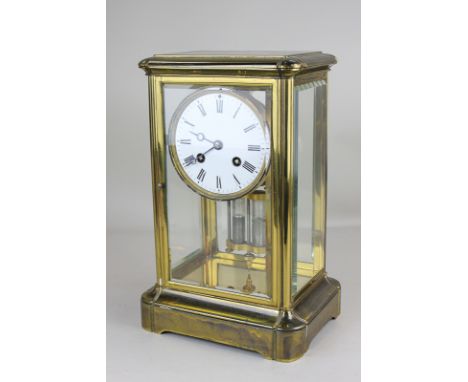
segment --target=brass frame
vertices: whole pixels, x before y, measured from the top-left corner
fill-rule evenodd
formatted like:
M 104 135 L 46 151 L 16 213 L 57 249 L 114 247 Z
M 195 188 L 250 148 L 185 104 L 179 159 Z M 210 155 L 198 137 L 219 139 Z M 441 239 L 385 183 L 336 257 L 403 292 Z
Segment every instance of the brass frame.
M 218 285 L 217 270 L 218 265 L 225 265 L 234 266 L 238 263 L 237 267 L 246 267 L 243 255 L 239 255 L 227 252 L 215 251 L 213 256 L 208 261 L 210 269 L 208 272 L 211 276 L 213 285 Z M 190 261 L 184 262 L 173 269 L 181 277 L 174 277 L 174 271 L 173 274 L 173 278 L 178 279 L 196 270 L 200 265 L 205 264 L 205 255 L 202 250 L 193 252 Z M 298 275 L 308 277 L 311 279 L 315 277 L 318 273 L 323 271 L 314 267 L 314 263 L 308 262 L 298 262 Z M 249 261 L 250 265 L 249 264 L 250 269 L 262 271 L 266 270 L 266 257 L 256 257 Z
M 329 66 L 335 63 L 333 56 L 312 53 L 287 57 L 273 64 L 277 56 L 259 57 L 243 64 L 238 62 L 230 63 L 231 55 L 211 60 L 210 55 L 199 56 L 192 62 L 186 62 L 177 55 L 146 59 L 139 64 L 147 72 L 149 82 L 151 158 L 152 169 L 157 275 L 156 285 L 142 295 L 142 324 L 145 329 L 159 333 L 169 331 L 210 340 L 256 351 L 268 358 L 284 361 L 292 361 L 305 353 L 312 338 L 329 319 L 337 317 L 340 312 L 340 286 L 337 281 L 328 277 L 325 270 L 325 240 L 320 245 L 320 257 L 323 264 L 308 283 L 292 297 L 291 288 L 294 192 L 294 86 L 313 80 L 326 80 Z M 271 110 L 270 133 L 271 137 L 270 174 L 271 198 L 269 212 L 271 218 L 270 237 L 271 249 L 271 298 L 267 298 L 184 283 L 171 279 L 166 200 L 166 149 L 163 107 L 163 84 L 181 84 L 231 87 L 271 87 Z M 215 250 L 216 232 L 214 225 L 216 214 L 216 202 L 202 197 L 203 222 L 202 227 L 204 240 L 202 252 L 211 253 Z M 214 262 L 205 262 L 206 285 L 215 286 L 218 264 L 235 261 L 227 254 L 218 253 L 219 259 Z M 324 227 L 326 223 L 326 188 L 313 200 L 320 205 L 320 216 L 314 216 Z M 203 264 L 204 259 L 195 254 L 191 261 L 193 265 Z M 326 130 L 326 118 L 320 128 Z M 320 176 L 326 177 L 325 169 Z M 326 144 L 323 149 L 326 156 Z
M 166 175 L 165 171 L 166 157 L 165 126 L 163 112 L 164 108 L 163 85 L 168 84 L 180 84 L 213 86 L 262 87 L 271 87 L 274 114 L 275 110 L 275 99 L 277 95 L 277 85 L 275 79 L 237 78 L 217 76 L 216 77 L 198 76 L 183 77 L 177 76 L 155 76 L 149 75 L 150 95 L 150 108 L 153 112 L 159 110 L 156 116 L 150 116 L 150 125 L 152 141 L 152 159 L 154 171 L 153 176 L 153 183 L 157 178 L 157 183 L 153 185 L 155 212 L 155 236 L 158 243 L 157 249 L 157 272 L 159 284 L 164 287 L 187 292 L 206 294 L 224 298 L 228 298 L 244 302 L 277 307 L 279 299 L 279 288 L 273 288 L 271 298 L 263 298 L 247 295 L 240 295 L 234 292 L 225 291 L 194 285 L 189 285 L 171 280 L 170 274 L 171 268 L 170 263 L 169 244 L 167 222 L 166 189 Z M 203 237 L 211 243 L 215 241 L 215 231 L 208 227 L 215 221 L 216 211 L 215 202 L 208 199 L 202 199 L 202 215 L 205 219 L 202 225 L 204 232 Z M 272 285 L 277 285 L 275 279 L 279 279 L 278 270 L 278 261 L 274 259 L 279 257 L 272 247 L 273 267 Z M 275 129 L 279 129 L 279 124 L 273 120 L 270 134 L 274 133 Z M 270 153 L 270 167 L 273 171 L 271 164 L 273 153 Z M 203 247 L 208 248 L 207 243 Z
M 266 358 L 286 362 L 294 361 L 302 356 L 307 350 L 312 339 L 329 320 L 337 317 L 340 312 L 340 285 L 336 280 L 326 277 L 318 279 L 308 288 L 303 290 L 294 309 L 289 311 L 273 309 L 255 305 L 248 305 L 218 298 L 173 290 L 156 285 L 141 296 L 142 325 L 144 329 L 157 333 L 172 332 L 217 342 L 258 352 Z

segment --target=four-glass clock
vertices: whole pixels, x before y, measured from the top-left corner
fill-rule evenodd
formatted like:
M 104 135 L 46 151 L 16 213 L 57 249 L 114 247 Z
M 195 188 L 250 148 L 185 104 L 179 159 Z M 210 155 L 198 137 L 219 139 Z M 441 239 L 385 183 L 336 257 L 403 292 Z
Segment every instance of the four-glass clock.
M 148 76 L 150 109 L 151 164 L 153 184 L 157 279 L 153 287 L 142 295 L 141 303 L 143 328 L 155 332 L 175 332 L 257 351 L 266 357 L 289 362 L 304 354 L 312 338 L 329 319 L 337 317 L 340 311 L 340 285 L 325 272 L 327 121 L 327 72 L 336 61 L 332 55 L 315 52 L 252 53 L 248 52 L 190 52 L 173 54 L 158 54 L 139 63 Z

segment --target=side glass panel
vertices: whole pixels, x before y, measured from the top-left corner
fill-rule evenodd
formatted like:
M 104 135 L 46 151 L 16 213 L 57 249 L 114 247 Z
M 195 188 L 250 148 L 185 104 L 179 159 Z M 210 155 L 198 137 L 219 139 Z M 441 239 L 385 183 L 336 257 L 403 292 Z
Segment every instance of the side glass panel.
M 294 295 L 306 285 L 324 266 L 326 210 L 326 94 L 326 81 L 320 80 L 301 85 L 295 87 L 294 99 L 295 111 L 294 119 L 295 123 L 295 154 L 294 163 L 295 197 L 296 203 L 293 215 L 294 236 L 293 245 L 292 274 L 292 294 Z
M 167 208 L 168 214 L 171 280 L 180 283 L 266 298 L 271 297 L 270 184 L 267 167 L 262 170 L 246 164 L 246 155 L 269 149 L 271 110 L 271 90 L 267 87 L 212 87 L 192 85 L 165 84 L 163 88 L 166 138 Z M 228 187 L 230 181 L 238 190 L 241 186 L 234 182 L 242 182 L 242 170 L 247 175 L 258 173 L 267 173 L 262 181 L 247 195 L 238 199 L 220 201 L 202 196 L 198 187 L 203 188 L 208 182 L 212 189 L 218 187 Z M 252 140 L 251 130 L 259 127 L 239 125 L 242 133 L 242 141 L 231 145 L 229 129 L 234 128 L 232 123 L 242 116 L 242 112 L 255 113 L 268 133 L 268 145 L 263 146 Z M 197 174 L 191 183 L 176 164 L 178 144 L 182 144 L 186 153 L 181 162 Z M 196 103 L 198 118 L 184 118 L 184 111 L 188 104 L 187 100 Z M 174 129 L 179 129 L 180 122 L 189 126 L 186 135 L 176 139 Z M 210 113 L 217 114 L 216 130 L 209 130 L 204 124 L 209 122 Z M 213 105 L 206 99 L 198 104 L 198 95 L 208 94 L 215 93 Z M 215 177 L 210 177 L 215 165 L 217 173 Z M 217 145 L 209 143 L 204 146 L 208 140 L 222 143 Z M 229 163 L 224 162 L 229 149 Z M 233 93 L 235 97 L 228 100 L 228 95 Z M 184 163 L 185 157 L 192 158 Z M 250 109 L 245 110 L 247 104 Z

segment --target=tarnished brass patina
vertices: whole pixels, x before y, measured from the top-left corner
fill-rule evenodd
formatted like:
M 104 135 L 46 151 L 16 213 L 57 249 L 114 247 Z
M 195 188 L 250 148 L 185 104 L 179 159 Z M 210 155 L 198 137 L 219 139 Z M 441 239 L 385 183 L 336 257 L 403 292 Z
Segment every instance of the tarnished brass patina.
M 313 262 L 295 261 L 294 277 L 302 282 L 293 281 L 293 258 L 296 228 L 294 223 L 297 193 L 297 174 L 294 166 L 298 148 L 295 124 L 295 89 L 299 86 L 326 85 L 328 69 L 337 62 L 333 56 L 319 52 L 295 53 L 190 52 L 177 54 L 159 54 L 141 61 L 140 66 L 147 73 L 149 81 L 151 160 L 152 169 L 157 280 L 154 287 L 143 294 L 141 300 L 142 324 L 145 329 L 157 333 L 172 332 L 209 340 L 258 352 L 267 358 L 282 361 L 293 361 L 305 353 L 312 339 L 327 321 L 337 317 L 340 312 L 340 283 L 327 276 L 325 268 L 325 234 L 313 239 Z M 263 87 L 270 90 L 271 97 L 266 106 L 271 138 L 270 166 L 259 178 L 261 187 L 244 197 L 254 201 L 264 201 L 266 210 L 266 243 L 264 248 L 244 243 L 225 242 L 226 251 L 218 249 L 216 224 L 217 206 L 215 198 L 200 197 L 202 246 L 188 255 L 183 263 L 172 267 L 168 235 L 167 182 L 167 166 L 173 165 L 167 154 L 163 86 L 169 84 L 253 88 Z M 326 112 L 317 107 L 313 147 L 314 156 L 317 160 L 313 168 L 313 223 L 318 232 L 325 232 L 326 220 L 326 147 L 327 127 Z M 189 275 L 199 275 L 203 282 L 196 284 L 187 282 Z M 265 275 L 264 282 L 254 282 L 255 271 Z M 235 286 L 231 281 L 221 287 L 221 280 L 239 280 Z M 189 184 L 196 193 L 196 186 Z M 258 253 L 269 253 L 258 257 Z M 237 278 L 230 277 L 234 272 Z

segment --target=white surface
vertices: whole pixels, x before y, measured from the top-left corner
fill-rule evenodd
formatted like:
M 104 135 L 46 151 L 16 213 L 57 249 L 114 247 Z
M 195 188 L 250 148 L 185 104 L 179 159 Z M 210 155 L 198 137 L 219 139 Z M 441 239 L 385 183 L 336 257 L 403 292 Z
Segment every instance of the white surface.
M 175 136 L 172 144 L 176 145 L 177 158 L 186 175 L 196 185 L 211 193 L 226 195 L 237 193 L 241 191 L 245 194 L 248 188 L 260 181 L 259 174 L 265 174 L 264 169 L 268 164 L 270 145 L 269 133 L 263 127 L 264 123 L 259 119 L 259 115 L 241 98 L 228 91 L 219 91 L 215 89 L 210 89 L 208 95 L 204 89 L 199 93 L 192 93 L 190 97 L 198 96 L 186 105 L 175 125 L 175 132 L 170 131 L 170 137 Z M 206 155 L 205 162 L 199 163 L 196 159 L 198 152 Z M 233 166 L 233 157 L 240 157 L 243 166 Z M 249 151 L 248 145 L 258 145 L 258 151 Z M 219 101 L 223 102 L 222 112 L 217 112 Z M 221 143 L 221 149 L 215 149 L 215 142 Z M 182 139 L 188 140 L 191 144 L 181 144 Z
M 285 378 L 299 380 L 306 378 L 311 381 L 356 382 L 360 379 L 360 227 L 341 227 L 329 229 L 327 267 L 330 275 L 342 283 L 342 312 L 338 319 L 329 322 L 313 340 L 308 352 L 299 360 L 288 364 L 266 360 L 256 353 L 192 338 L 168 333 L 161 335 L 147 332 L 141 328 L 139 299 L 142 292 L 151 287 L 155 277 L 154 244 L 152 233 L 114 233 L 108 235 L 107 304 L 107 365 L 109 382 L 154 380 L 160 381 L 167 376 L 172 381 L 207 381 L 218 380 L 226 382 L 233 381 L 284 381 Z

